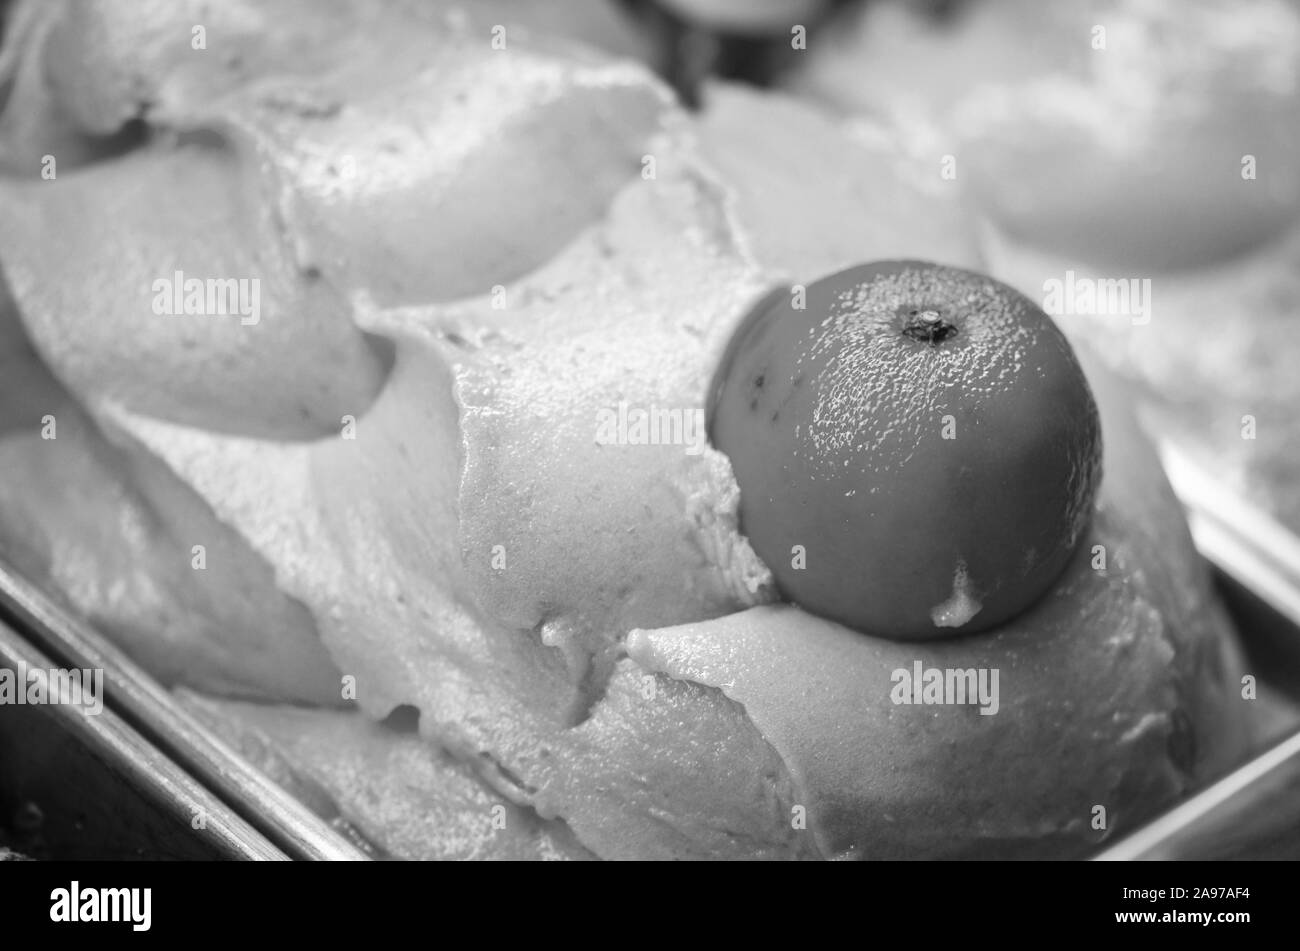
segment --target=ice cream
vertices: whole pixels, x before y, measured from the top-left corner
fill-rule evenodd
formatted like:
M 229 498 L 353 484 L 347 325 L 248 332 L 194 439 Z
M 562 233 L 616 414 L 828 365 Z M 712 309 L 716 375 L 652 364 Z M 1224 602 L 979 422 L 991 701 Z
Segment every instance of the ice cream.
M 704 407 L 709 377 L 732 331 L 766 291 L 869 259 L 910 257 L 979 268 L 972 229 L 953 199 L 914 184 L 904 155 L 842 134 L 827 118 L 790 102 L 718 87 L 702 120 L 688 118 L 640 67 L 544 43 L 493 48 L 490 22 L 393 4 L 372 15 L 391 43 L 366 45 L 332 6 L 298 59 L 268 19 L 195 60 L 164 43 L 106 48 L 107 62 L 88 63 L 98 116 L 141 114 L 147 132 L 140 146 L 60 172 L 56 181 L 12 174 L 0 181 L 0 258 L 19 317 L 44 361 L 117 450 L 158 474 L 126 479 L 156 510 L 193 513 L 171 527 L 180 551 L 232 536 L 227 558 L 266 566 L 277 593 L 304 610 L 339 676 L 339 698 L 373 722 L 413 706 L 422 738 L 495 794 L 601 858 L 793 858 L 971 854 L 1074 855 L 1212 774 L 1246 741 L 1247 713 L 1229 694 L 1238 673 L 1233 645 L 1158 469 L 1103 372 L 1093 371 L 1110 452 L 1094 529 L 1106 568 L 1089 548 L 1041 605 L 1002 630 L 906 650 L 773 604 L 765 571 L 736 525 L 737 489 L 725 457 L 686 438 L 685 420 Z M 917 658 L 935 666 L 1000 666 L 1000 714 L 894 706 L 886 669 Z M 176 275 L 263 281 L 259 321 L 154 312 L 154 282 Z M 52 113 L 86 112 L 89 93 L 29 79 L 13 96 L 53 99 Z M 307 774 L 321 769 L 313 722 L 279 741 Z M 667 426 L 600 437 L 602 424 L 666 410 Z M 61 77 L 61 13 L 32 56 Z M 216 677 L 155 665 L 174 681 L 214 689 Z M 68 459 L 87 450 L 62 440 L 41 448 Z M 150 36 L 190 19 L 161 10 Z M 1088 810 L 1103 804 L 1116 822 L 1096 829 Z M 312 643 L 283 641 L 293 658 L 313 655 Z M 939 795 L 960 780 L 973 798 Z M 167 508 L 177 494 L 200 504 Z

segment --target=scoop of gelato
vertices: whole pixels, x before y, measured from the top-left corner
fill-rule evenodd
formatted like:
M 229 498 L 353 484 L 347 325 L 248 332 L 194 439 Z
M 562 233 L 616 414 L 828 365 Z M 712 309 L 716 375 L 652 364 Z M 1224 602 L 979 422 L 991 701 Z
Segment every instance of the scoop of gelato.
M 90 65 L 112 104 L 151 89 L 144 144 L 49 182 L 0 180 L 0 214 L 29 230 L 28 240 L 0 239 L 16 307 L 42 357 L 126 459 L 124 481 L 162 512 L 181 489 L 207 508 L 187 509 L 178 537 L 235 539 L 290 603 L 304 607 L 357 711 L 332 719 L 349 750 L 330 762 L 316 721 L 238 707 L 228 710 L 363 824 L 370 795 L 393 794 L 377 776 L 410 767 L 473 813 L 491 794 L 603 858 L 800 858 L 918 854 L 1073 854 L 1095 842 L 1086 804 L 1105 804 L 1125 825 L 1212 773 L 1246 728 L 1246 713 L 1226 697 L 1236 673 L 1231 641 L 1158 469 L 1103 375 L 1093 376 L 1110 453 L 1092 540 L 1041 606 L 1006 627 L 917 653 L 927 663 L 1005 670 L 998 716 L 957 707 L 936 718 L 891 703 L 880 664 L 904 664 L 901 648 L 773 604 L 769 573 L 738 528 L 738 490 L 727 459 L 701 439 L 707 386 L 723 347 L 751 307 L 773 288 L 866 260 L 907 256 L 978 268 L 972 231 L 954 196 L 926 186 L 906 155 L 790 102 L 717 87 L 702 120 L 688 118 L 641 68 L 518 45 L 498 49 L 468 21 L 375 13 L 397 46 L 362 45 L 324 13 L 302 54 L 233 39 L 237 69 L 174 65 L 170 47 L 145 44 L 120 85 L 113 64 Z M 203 277 L 266 278 L 263 318 L 249 324 L 204 313 L 157 315 L 145 290 L 178 271 Z M 411 741 L 367 757 L 368 726 L 407 706 L 419 711 L 419 734 L 453 765 L 429 765 Z M 69 255 L 34 251 L 75 214 L 94 224 Z M 189 196 L 193 223 L 150 208 L 153 194 Z M 420 805 L 386 799 L 374 816 L 408 815 Z M 447 58 L 426 64 L 429 36 Z M 970 798 L 937 793 L 960 780 Z M 81 336 L 87 312 L 104 325 Z

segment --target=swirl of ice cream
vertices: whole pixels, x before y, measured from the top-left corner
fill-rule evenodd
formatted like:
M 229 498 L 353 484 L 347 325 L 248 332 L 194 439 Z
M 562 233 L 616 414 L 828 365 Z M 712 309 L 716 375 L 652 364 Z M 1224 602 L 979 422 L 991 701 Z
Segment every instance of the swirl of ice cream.
M 1046 4 L 1025 0 L 988 0 L 957 4 L 951 17 L 935 23 L 920 5 L 893 0 L 847 8 L 789 80 L 792 87 L 837 107 L 887 120 L 911 152 L 934 169 L 949 160 L 952 182 L 966 192 L 973 207 L 1017 240 L 1110 268 L 1155 269 L 1193 268 L 1247 251 L 1283 233 L 1300 211 L 1300 178 L 1294 158 L 1300 145 L 1300 12 L 1290 0 L 1089 0 L 1085 3 Z
M 148 44 L 86 65 L 97 102 L 56 53 L 82 21 L 56 15 L 18 97 L 51 98 L 87 128 L 95 116 L 139 115 L 146 128 L 139 146 L 62 171 L 55 183 L 14 175 L 0 180 L 0 259 L 24 324 L 50 367 L 125 451 L 161 464 L 272 569 L 278 589 L 308 610 L 328 654 L 372 719 L 413 705 L 423 734 L 518 804 L 567 824 L 584 847 L 603 857 L 865 857 L 902 854 L 1074 854 L 1097 842 L 1087 811 L 1098 802 L 1129 823 L 1217 769 L 1247 726 L 1228 696 L 1235 656 L 1167 487 L 1105 377 L 1094 377 L 1109 453 L 1092 539 L 1042 606 L 992 633 L 922 649 L 876 640 L 770 602 L 767 573 L 736 528 L 737 492 L 727 459 L 692 436 L 714 365 L 734 328 L 766 290 L 873 258 L 913 257 L 978 267 L 966 222 L 951 200 L 908 185 L 896 154 L 847 138 L 825 118 L 791 103 L 718 88 L 702 121 L 687 119 L 640 68 L 518 41 L 494 49 L 490 23 L 391 4 L 372 16 L 391 44 L 361 44 L 342 6 L 311 15 L 310 43 L 248 3 L 220 7 L 232 31 L 210 30 L 207 61 L 174 52 L 188 14 L 160 10 Z M 1001 670 L 999 714 L 893 703 L 889 673 L 910 665 Z M 148 288 L 175 273 L 264 280 L 259 322 L 153 312 Z

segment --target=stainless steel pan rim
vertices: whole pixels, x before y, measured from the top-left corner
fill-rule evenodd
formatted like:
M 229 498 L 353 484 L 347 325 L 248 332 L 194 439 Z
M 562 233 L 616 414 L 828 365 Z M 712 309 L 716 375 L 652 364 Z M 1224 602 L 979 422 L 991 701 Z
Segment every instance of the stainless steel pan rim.
M 288 856 L 107 706 L 101 712 L 89 712 L 79 706 L 65 703 L 44 704 L 42 714 L 56 719 L 61 730 L 92 749 L 115 769 L 128 784 L 169 815 L 177 827 L 191 829 L 194 816 L 203 816 L 201 828 L 193 834 L 203 836 L 212 852 L 229 858 L 251 860 L 288 860 Z M 0 621 L 0 665 L 15 670 L 51 670 L 56 664 L 23 638 L 8 625 Z
M 0 608 L 59 663 L 75 668 L 104 670 L 106 704 L 244 819 L 292 858 L 310 860 L 369 860 L 368 856 L 340 833 L 245 760 L 179 704 L 168 690 L 103 636 L 56 605 L 38 587 L 21 577 L 0 560 Z M 149 764 L 130 747 L 120 751 L 143 769 Z M 104 743 L 102 736 L 88 735 L 87 742 Z

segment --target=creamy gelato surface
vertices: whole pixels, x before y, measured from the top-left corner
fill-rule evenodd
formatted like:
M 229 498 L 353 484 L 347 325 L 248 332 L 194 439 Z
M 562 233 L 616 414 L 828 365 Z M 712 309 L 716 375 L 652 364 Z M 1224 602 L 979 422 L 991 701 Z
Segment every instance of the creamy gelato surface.
M 489 22 L 455 5 L 320 5 L 298 26 L 272 30 L 250 3 L 216 9 L 207 59 L 178 55 L 157 24 L 190 22 L 170 5 L 148 29 L 74 59 L 85 20 L 56 11 L 36 24 L 35 59 L 85 70 L 21 69 L 13 94 L 44 104 L 50 128 L 82 156 L 53 181 L 0 177 L 0 260 L 22 323 L 41 356 L 116 450 L 160 472 L 132 483 L 146 500 L 168 499 L 182 552 L 221 526 L 267 571 L 249 584 L 303 608 L 350 701 L 372 720 L 415 706 L 423 736 L 530 815 L 568 827 L 581 848 L 602 857 L 862 857 L 975 853 L 1074 854 L 1100 841 L 1088 809 L 1105 803 L 1124 823 L 1171 799 L 1238 747 L 1245 716 L 1230 700 L 1236 657 L 1163 477 L 1108 378 L 1088 364 L 1106 425 L 1107 471 L 1091 535 L 1056 590 L 1033 611 L 994 633 L 923 646 L 875 640 L 783 605 L 737 524 L 738 492 L 727 458 L 692 438 L 715 364 L 734 327 L 766 292 L 862 261 L 900 256 L 978 268 L 969 227 L 951 197 L 917 185 L 905 158 L 794 103 L 718 86 L 699 120 L 684 116 L 648 72 L 521 32 L 495 50 Z M 1000 669 L 1000 713 L 895 704 L 890 672 L 920 659 L 928 666 Z M 159 315 L 154 282 L 177 274 L 261 281 L 258 322 L 201 312 Z M 142 124 L 141 141 L 115 155 L 104 140 Z M 382 31 L 386 43 L 360 43 L 361 26 Z

